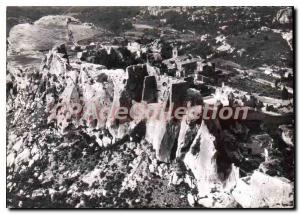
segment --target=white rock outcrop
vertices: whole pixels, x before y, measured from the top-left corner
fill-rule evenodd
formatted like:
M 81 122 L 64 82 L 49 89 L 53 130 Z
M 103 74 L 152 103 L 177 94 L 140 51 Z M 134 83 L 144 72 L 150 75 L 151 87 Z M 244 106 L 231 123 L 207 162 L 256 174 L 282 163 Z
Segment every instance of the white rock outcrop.
M 284 178 L 278 177 L 272 177 L 263 173 L 256 171 L 250 176 L 242 178 L 238 180 L 236 187 L 233 191 L 232 194 L 236 201 L 244 208 L 261 208 L 265 207 L 274 208 L 293 206 L 293 184 L 288 180 Z
M 216 151 L 215 144 L 216 138 L 209 130 L 207 126 L 205 121 L 202 121 L 201 125 L 193 142 L 190 150 L 186 154 L 184 158 L 184 162 L 186 165 L 192 172 L 194 176 L 197 181 L 197 185 L 199 193 L 198 196 L 200 197 L 204 197 L 209 194 L 212 190 L 216 189 L 225 191 L 229 191 L 234 188 L 239 177 L 239 169 L 232 164 L 231 172 L 230 173 L 226 180 L 221 180 L 217 172 Z
M 59 45 L 68 41 L 67 19 L 70 18 L 73 20 L 76 20 L 72 17 L 68 16 L 46 16 L 38 20 L 33 24 L 28 23 L 15 25 L 10 31 L 8 40 L 11 49 L 18 51 L 41 50 L 47 50 L 51 49 L 54 45 Z M 101 32 L 100 30 L 85 24 L 79 22 L 76 24 L 70 24 L 69 27 L 73 34 L 74 40 L 77 41 L 84 39 L 89 38 L 96 34 Z

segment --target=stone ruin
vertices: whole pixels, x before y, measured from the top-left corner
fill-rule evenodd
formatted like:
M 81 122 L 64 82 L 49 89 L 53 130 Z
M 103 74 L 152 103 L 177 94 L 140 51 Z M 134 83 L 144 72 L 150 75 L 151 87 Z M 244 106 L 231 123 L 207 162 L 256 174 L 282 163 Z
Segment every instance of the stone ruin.
M 190 145 L 193 149 L 193 140 L 197 144 L 198 139 L 202 132 L 202 126 L 206 126 L 204 121 L 198 125 L 198 131 L 195 130 L 194 138 L 190 139 L 189 145 L 177 145 L 179 138 L 184 138 L 184 134 L 182 128 L 185 122 L 172 119 L 169 121 L 139 121 L 139 122 L 127 120 L 126 122 L 121 121 L 117 121 L 113 118 L 105 118 L 101 121 L 88 115 L 88 112 L 92 110 L 89 104 L 94 101 L 100 101 L 101 105 L 96 108 L 100 108 L 105 106 L 111 109 L 122 106 L 130 107 L 133 102 L 142 102 L 158 104 L 161 103 L 165 107 L 165 111 L 169 111 L 167 104 L 173 103 L 177 107 L 186 105 L 188 97 L 192 100 L 201 94 L 192 93 L 188 82 L 175 80 L 170 77 L 165 77 L 162 82 L 162 77 L 148 74 L 146 64 L 140 64 L 129 66 L 124 70 L 120 69 L 114 70 L 108 70 L 103 67 L 96 65 L 87 63 L 79 65 L 75 63 L 68 65 L 66 60 L 62 58 L 56 50 L 52 50 L 48 56 L 47 61 L 50 66 L 46 66 L 43 72 L 53 75 L 57 75 L 57 82 L 51 82 L 51 85 L 64 85 L 64 89 L 60 95 L 52 95 L 59 97 L 58 102 L 62 102 L 68 104 L 65 106 L 72 106 L 76 103 L 81 103 L 83 110 L 75 115 L 65 108 L 56 108 L 55 112 L 51 114 L 49 121 L 55 121 L 63 133 L 73 127 L 86 127 L 86 131 L 91 134 L 95 135 L 99 145 L 108 146 L 123 138 L 134 130 L 134 127 L 139 123 L 146 122 L 145 136 L 140 136 L 145 138 L 152 144 L 156 151 L 157 159 L 164 162 L 169 162 L 173 159 L 178 158 L 182 156 L 182 146 L 188 151 Z M 99 138 L 99 133 L 108 133 L 109 140 L 104 141 Z M 209 143 L 214 147 L 214 140 L 210 137 L 205 143 Z M 192 153 L 182 160 L 188 160 L 197 154 Z M 159 89 L 164 88 L 164 92 L 160 93 Z M 55 106 L 51 101 L 48 105 Z M 208 129 L 203 129 L 205 133 Z M 190 166 L 190 168 L 197 167 L 195 166 Z
M 110 116 L 120 107 L 131 107 L 136 103 L 145 103 L 160 106 L 164 112 L 169 112 L 172 104 L 176 107 L 186 106 L 188 102 L 193 106 L 204 104 L 201 94 L 197 89 L 191 87 L 194 82 L 190 79 L 183 80 L 161 75 L 147 64 L 137 64 L 128 66 L 124 69 L 108 69 L 102 65 L 85 62 L 80 62 L 68 59 L 62 48 L 54 48 L 46 56 L 41 67 L 42 80 L 45 84 L 46 103 L 48 114 L 48 123 L 54 125 L 63 135 L 79 129 L 95 139 L 100 147 L 109 148 L 116 144 L 132 141 L 140 142 L 142 138 L 153 147 L 157 161 L 168 163 L 177 163 L 180 169 L 176 169 L 171 177 L 170 183 L 176 185 L 184 180 L 191 188 L 195 187 L 198 191 L 198 195 L 189 195 L 188 199 L 191 205 L 198 204 L 209 207 L 234 207 L 237 202 L 244 207 L 260 207 L 265 199 L 267 206 L 277 206 L 274 199 L 267 200 L 267 194 L 261 194 L 248 190 L 264 180 L 271 179 L 276 185 L 268 185 L 268 192 L 292 192 L 291 184 L 287 181 L 282 181 L 278 178 L 272 178 L 268 175 L 256 172 L 249 178 L 241 179 L 238 166 L 239 152 L 236 145 L 238 141 L 235 135 L 240 129 L 236 127 L 243 125 L 237 123 L 235 127 L 228 127 L 224 122 L 218 119 L 210 120 L 199 119 L 195 121 L 185 114 L 181 120 L 174 118 L 172 112 L 169 120 L 162 119 L 150 120 L 143 118 L 137 121 L 127 116 L 123 121 Z M 245 189 L 247 197 L 256 199 L 259 201 L 251 200 L 250 204 L 242 199 L 241 193 Z M 194 177 L 194 181 L 185 181 L 185 174 L 188 170 Z M 100 109 L 106 109 L 104 117 L 99 117 Z M 273 190 L 279 185 L 279 190 Z M 249 184 L 246 179 L 252 180 Z M 285 204 L 289 202 L 285 201 L 281 202 Z

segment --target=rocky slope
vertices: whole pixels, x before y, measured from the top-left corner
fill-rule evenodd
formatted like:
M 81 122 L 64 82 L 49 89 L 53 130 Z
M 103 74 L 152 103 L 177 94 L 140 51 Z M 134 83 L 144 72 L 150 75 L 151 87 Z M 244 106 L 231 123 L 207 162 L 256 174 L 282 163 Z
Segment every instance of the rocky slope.
M 188 88 L 186 81 L 158 75 L 153 67 L 145 63 L 132 65 L 117 69 L 108 69 L 103 65 L 88 63 L 68 54 L 69 46 L 55 37 L 46 44 L 38 38 L 27 35 L 27 31 L 19 35 L 26 27 L 32 34 L 37 28 L 39 32 L 45 32 L 44 28 L 52 29 L 52 25 L 57 26 L 66 17 L 47 17 L 36 21 L 34 25 L 17 25 L 10 32 L 9 43 L 7 77 L 7 206 L 12 207 L 78 207 L 214 207 L 219 208 L 240 207 L 293 207 L 293 183 L 289 180 L 259 172 L 258 168 L 248 171 L 248 176 L 241 178 L 239 168 L 242 156 L 238 143 L 240 135 L 247 138 L 246 126 L 237 122 L 231 126 L 218 119 L 212 120 L 199 119 L 195 121 L 185 115 L 182 120 L 168 119 L 150 120 L 142 116 L 137 119 L 126 117 L 121 120 L 114 117 L 115 110 L 140 104 L 149 103 L 160 106 L 167 113 L 169 109 L 168 101 L 183 106 L 188 102 L 197 105 L 203 102 L 197 93 Z M 18 52 L 27 56 L 29 49 L 31 54 L 41 49 L 49 49 L 40 62 L 24 64 L 15 60 L 15 51 L 19 47 Z M 95 30 L 87 26 L 77 25 L 73 30 L 75 37 L 83 38 Z M 273 158 L 270 153 L 270 157 L 265 155 L 258 163 L 264 163 Z M 267 193 L 261 191 L 261 185 L 266 186 Z

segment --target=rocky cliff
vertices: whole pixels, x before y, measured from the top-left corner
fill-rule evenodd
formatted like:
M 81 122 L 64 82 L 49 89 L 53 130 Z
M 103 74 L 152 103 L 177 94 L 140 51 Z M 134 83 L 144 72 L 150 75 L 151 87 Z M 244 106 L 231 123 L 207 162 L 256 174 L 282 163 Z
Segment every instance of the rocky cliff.
M 9 205 L 13 207 L 32 207 L 36 206 L 63 207 L 131 207 L 156 206 L 165 207 L 168 203 L 172 206 L 229 207 L 261 207 L 268 206 L 272 207 L 291 206 L 292 185 L 289 181 L 255 172 L 251 176 L 251 182 L 247 183 L 240 175 L 237 161 L 240 157 L 235 130 L 218 119 L 212 120 L 192 120 L 186 115 L 180 120 L 173 117 L 170 102 L 177 106 L 184 106 L 188 103 L 195 105 L 202 103 L 202 99 L 198 92 L 189 88 L 188 82 L 157 74 L 155 69 L 148 64 L 135 64 L 122 69 L 108 69 L 102 65 L 85 62 L 68 54 L 66 44 L 56 46 L 46 53 L 38 66 L 24 66 L 15 62 L 8 64 L 7 92 L 7 108 L 8 126 L 7 145 L 8 195 Z M 171 112 L 171 118 L 150 119 L 141 114 L 138 118 L 126 115 L 121 119 L 114 117 L 123 107 L 130 108 L 139 104 L 157 106 L 165 113 Z M 269 194 L 258 194 L 260 182 L 269 182 L 267 191 L 275 193 L 278 185 L 287 197 L 282 201 L 275 198 L 266 200 Z M 15 42 L 15 31 L 23 27 L 32 27 L 21 25 L 12 29 L 10 39 L 10 48 L 19 47 Z M 257 201 L 245 201 L 243 197 L 256 197 Z M 44 26 L 45 20 L 41 19 L 33 25 Z M 171 197 L 159 194 L 160 188 L 163 194 L 168 194 L 168 189 L 172 190 Z M 32 49 L 46 48 L 43 44 Z M 173 187 L 180 186 L 180 191 Z M 178 194 L 183 196 L 181 202 Z M 57 21 L 51 19 L 56 26 Z

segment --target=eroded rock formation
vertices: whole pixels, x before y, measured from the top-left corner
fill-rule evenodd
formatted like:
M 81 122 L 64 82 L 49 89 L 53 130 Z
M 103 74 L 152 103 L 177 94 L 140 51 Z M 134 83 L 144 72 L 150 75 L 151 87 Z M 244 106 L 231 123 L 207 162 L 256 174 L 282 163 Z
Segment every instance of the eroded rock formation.
M 192 206 L 227 208 L 239 206 L 246 207 L 277 207 L 292 206 L 293 196 L 292 182 L 280 178 L 269 170 L 275 163 L 266 151 L 271 150 L 273 142 L 272 137 L 264 133 L 248 135 L 250 130 L 240 121 L 229 122 L 219 119 L 194 119 L 188 114 L 184 113 L 182 119 L 174 118 L 174 109 L 188 105 L 192 107 L 204 104 L 200 91 L 192 87 L 193 79 L 178 79 L 160 74 L 158 69 L 146 63 L 133 63 L 134 65 L 127 66 L 133 54 L 124 59 L 125 54 L 117 48 L 107 50 L 102 47 L 99 51 L 94 44 L 87 47 L 78 47 L 78 54 L 76 58 L 69 56 L 65 45 L 56 44 L 54 48 L 47 53 L 40 66 L 20 68 L 12 64 L 8 65 L 7 85 L 8 95 L 8 112 L 14 111 L 13 121 L 9 121 L 13 127 L 17 125 L 21 115 L 31 115 L 25 123 L 40 127 L 21 127 L 28 132 L 20 133 L 17 129 L 8 134 L 8 144 L 7 165 L 12 175 L 8 180 L 20 179 L 20 175 L 26 175 L 32 171 L 36 180 L 50 186 L 57 181 L 60 188 L 38 189 L 27 195 L 35 199 L 42 198 L 48 190 L 52 203 L 57 203 L 62 195 L 70 197 L 66 203 L 74 207 L 86 207 L 85 197 L 110 198 L 110 191 L 119 197 L 127 194 L 129 190 L 136 191 L 140 181 L 150 185 L 149 174 L 159 176 L 161 180 L 168 179 L 168 186 L 186 184 L 188 188 L 187 201 Z M 156 117 L 150 118 L 143 115 L 138 119 L 124 113 L 122 120 L 116 117 L 122 107 L 131 108 L 139 103 L 141 107 L 159 109 L 165 117 Z M 29 28 L 30 32 L 37 27 L 45 27 L 45 23 L 62 26 L 60 18 L 48 17 L 40 20 L 33 25 L 17 26 L 11 32 L 10 41 L 16 43 L 17 34 L 20 30 Z M 60 161 L 67 157 L 81 161 L 89 156 L 93 159 L 83 164 L 89 171 L 80 167 L 63 175 L 54 173 L 56 169 L 63 171 L 64 167 Z M 251 156 L 256 156 L 260 172 L 250 169 L 243 173 L 244 177 L 240 176 L 240 164 Z M 227 105 L 231 102 L 228 90 L 217 89 L 212 99 L 221 100 L 220 105 Z M 279 126 L 283 141 L 291 147 L 294 140 L 289 126 Z M 53 44 L 36 43 L 34 47 L 29 46 L 30 41 L 24 44 L 23 49 L 41 49 Z M 85 191 L 80 197 L 77 189 L 85 184 L 94 190 Z M 89 168 L 90 163 L 98 162 L 100 158 L 110 167 L 109 171 L 104 164 Z M 121 182 L 105 186 L 105 181 L 114 180 L 114 176 L 119 176 Z M 118 62 L 121 68 L 111 68 L 114 61 Z M 13 191 L 15 187 L 13 182 L 9 182 L 8 189 Z M 111 174 L 117 167 L 123 174 Z M 19 197 L 27 197 L 26 193 L 18 191 Z M 52 150 L 57 151 L 57 154 L 45 155 Z M 123 201 L 114 201 L 114 203 L 131 204 Z M 119 150 L 113 151 L 116 145 L 121 145 Z M 117 153 L 122 153 L 126 158 L 122 159 Z M 50 167 L 40 171 L 43 165 Z M 62 186 L 68 182 L 68 189 Z M 95 191 L 100 185 L 102 190 Z M 48 144 L 50 139 L 56 142 Z M 140 203 L 136 198 L 133 203 Z M 239 143 L 246 146 L 242 149 Z M 90 26 L 82 26 L 92 30 Z M 47 123 L 42 122 L 47 117 Z M 201 111 L 195 113 L 201 115 Z M 101 153 L 95 153 L 101 149 Z M 78 183 L 73 182 L 78 179 Z

